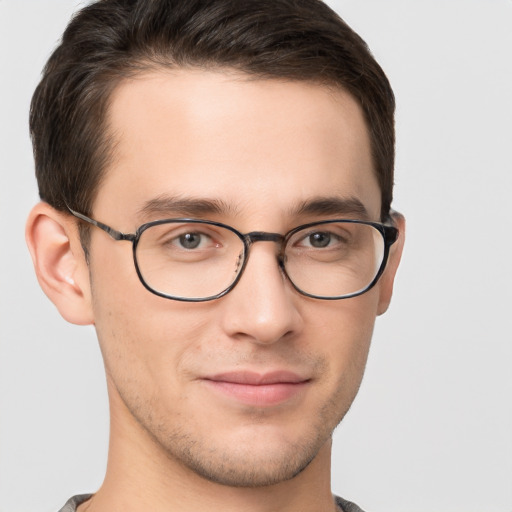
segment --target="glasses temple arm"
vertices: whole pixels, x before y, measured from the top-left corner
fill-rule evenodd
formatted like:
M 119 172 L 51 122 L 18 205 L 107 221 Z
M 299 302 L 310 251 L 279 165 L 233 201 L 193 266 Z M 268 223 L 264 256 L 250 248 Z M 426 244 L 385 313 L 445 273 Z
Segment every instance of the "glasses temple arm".
M 112 228 L 104 223 L 97 221 L 78 212 L 66 206 L 70 213 L 77 218 L 95 226 L 101 229 L 114 239 L 117 240 L 128 240 L 132 241 L 135 239 L 135 235 L 131 234 L 125 234 Z

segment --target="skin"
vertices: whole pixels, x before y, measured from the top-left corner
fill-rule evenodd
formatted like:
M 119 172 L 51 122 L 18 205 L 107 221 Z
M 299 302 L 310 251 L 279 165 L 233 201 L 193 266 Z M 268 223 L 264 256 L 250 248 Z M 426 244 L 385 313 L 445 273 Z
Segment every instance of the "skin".
M 102 488 L 80 510 L 227 511 L 335 511 L 330 489 L 331 433 L 353 402 L 363 374 L 375 319 L 388 308 L 403 237 L 394 245 L 385 274 L 371 291 L 349 300 L 327 301 L 306 298 L 295 291 L 276 265 L 276 243 L 262 241 L 253 245 L 248 265 L 238 285 L 223 298 L 205 303 L 172 302 L 149 293 L 141 284 L 134 269 L 130 242 L 115 242 L 105 233 L 92 227 L 88 267 L 78 240 L 76 220 L 42 203 L 34 208 L 27 224 L 27 237 L 40 283 L 65 318 L 74 323 L 95 325 L 105 364 L 111 412 L 111 434 L 107 474 Z M 129 234 L 147 220 L 184 216 L 182 210 L 139 212 L 148 201 L 168 196 L 222 202 L 222 208 L 199 216 L 228 224 L 243 232 L 260 231 L 284 233 L 300 224 L 328 218 L 359 217 L 353 213 L 297 213 L 297 205 L 315 198 L 355 198 L 364 205 L 369 220 L 379 221 L 380 192 L 374 173 L 367 130 L 359 106 L 346 92 L 308 83 L 256 80 L 225 70 L 214 72 L 191 70 L 155 71 L 118 85 L 109 110 L 109 127 L 116 140 L 115 156 L 95 200 L 93 217 Z M 300 391 L 277 403 L 246 403 L 210 384 L 211 375 L 243 369 L 260 374 L 287 370 L 301 377 Z M 403 228 L 403 219 L 397 216 L 398 227 Z

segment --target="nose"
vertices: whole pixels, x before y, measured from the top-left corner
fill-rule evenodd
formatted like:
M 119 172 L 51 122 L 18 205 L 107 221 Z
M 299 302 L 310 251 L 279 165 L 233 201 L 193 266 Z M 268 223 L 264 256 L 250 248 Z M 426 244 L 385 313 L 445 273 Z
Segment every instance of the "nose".
M 222 326 L 225 333 L 232 338 L 243 339 L 262 345 L 268 345 L 298 333 L 302 328 L 302 317 L 298 308 L 301 297 L 293 288 L 282 272 L 278 264 L 276 252 L 276 244 L 269 241 L 263 241 L 253 245 L 244 272 L 236 286 L 231 292 L 221 299 L 223 303 L 222 316 Z

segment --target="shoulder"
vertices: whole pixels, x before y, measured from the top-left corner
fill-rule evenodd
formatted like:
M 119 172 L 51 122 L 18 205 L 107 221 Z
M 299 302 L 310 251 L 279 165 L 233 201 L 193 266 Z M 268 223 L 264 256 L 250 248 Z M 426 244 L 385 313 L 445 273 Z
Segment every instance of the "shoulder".
M 81 495 L 77 495 L 69 499 L 66 503 L 60 510 L 59 512 L 76 512 L 78 506 L 84 502 L 92 496 L 92 494 L 83 494 Z
M 336 503 L 342 512 L 364 512 L 362 509 L 355 504 L 351 502 L 347 501 L 342 498 L 338 497 L 335 497 L 336 501 Z

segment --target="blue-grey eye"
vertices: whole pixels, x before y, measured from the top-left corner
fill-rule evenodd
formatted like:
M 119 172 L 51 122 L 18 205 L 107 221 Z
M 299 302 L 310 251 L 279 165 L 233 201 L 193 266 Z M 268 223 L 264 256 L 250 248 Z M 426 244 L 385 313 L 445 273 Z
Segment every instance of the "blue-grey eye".
M 202 235 L 198 233 L 186 233 L 179 236 L 179 242 L 182 247 L 186 249 L 195 249 L 199 247 L 201 243 L 201 239 Z
M 323 248 L 329 246 L 331 239 L 331 234 L 326 232 L 315 232 L 317 233 L 310 234 L 308 238 L 309 238 L 309 242 L 312 247 L 319 248 Z

